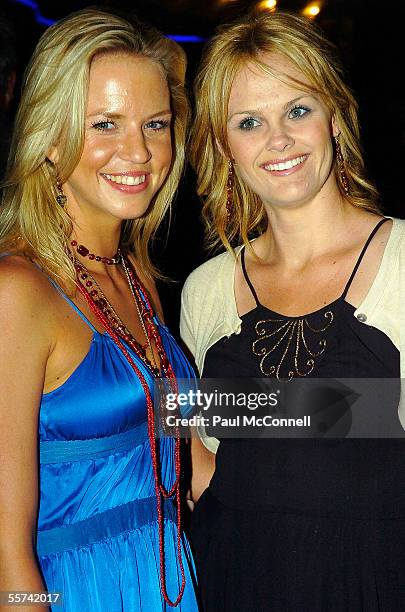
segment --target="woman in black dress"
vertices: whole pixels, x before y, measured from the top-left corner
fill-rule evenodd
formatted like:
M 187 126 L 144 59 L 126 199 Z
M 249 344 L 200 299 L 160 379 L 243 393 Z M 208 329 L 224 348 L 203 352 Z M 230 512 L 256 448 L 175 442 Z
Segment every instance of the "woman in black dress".
M 405 223 L 381 216 L 377 191 L 366 177 L 360 148 L 356 101 L 345 83 L 333 48 L 312 24 L 299 17 L 278 13 L 245 18 L 219 32 L 209 45 L 196 84 L 197 113 L 192 144 L 199 192 L 204 198 L 209 244 L 223 244 L 228 250 L 204 264 L 189 277 L 183 293 L 182 333 L 204 378 L 261 377 L 287 386 L 297 380 L 365 379 L 371 400 L 384 388 L 381 401 L 359 409 L 355 403 L 332 417 L 337 421 L 305 439 L 223 439 L 219 442 L 201 433 L 193 442 L 195 502 L 205 490 L 194 511 L 192 530 L 205 612 L 230 611 L 324 612 L 405 610 L 405 475 L 404 414 L 399 398 L 399 377 L 404 375 L 404 316 L 400 306 L 405 295 Z M 380 410 L 378 428 L 371 427 L 376 407 Z M 312 413 L 323 407 L 310 405 Z

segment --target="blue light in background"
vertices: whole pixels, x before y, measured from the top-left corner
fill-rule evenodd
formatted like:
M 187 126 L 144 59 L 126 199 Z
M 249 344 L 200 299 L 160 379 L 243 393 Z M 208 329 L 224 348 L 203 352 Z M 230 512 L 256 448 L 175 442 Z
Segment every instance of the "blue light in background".
M 39 7 L 37 3 L 32 0 L 13 0 L 14 2 L 25 6 L 32 9 L 34 13 L 35 19 L 39 24 L 49 26 L 56 22 L 41 15 Z
M 55 22 L 55 20 L 49 19 L 39 14 L 37 15 L 36 16 L 36 21 L 41 25 L 50 26 L 54 24 Z
M 38 5 L 34 2 L 31 0 L 13 0 L 16 1 L 18 3 L 31 8 L 35 11 L 36 10 L 38 10 Z
M 11 0 L 14 2 L 28 7 L 32 9 L 34 13 L 35 19 L 39 25 L 50 26 L 57 22 L 56 21 L 45 17 L 40 13 L 40 9 L 37 3 L 32 0 Z M 167 37 L 178 42 L 189 43 L 201 43 L 206 41 L 205 38 L 193 35 L 167 35 Z
M 178 42 L 183 42 L 188 43 L 186 42 L 195 43 L 201 43 L 206 41 L 208 39 L 199 36 L 191 35 L 172 35 L 168 34 L 167 37 Z

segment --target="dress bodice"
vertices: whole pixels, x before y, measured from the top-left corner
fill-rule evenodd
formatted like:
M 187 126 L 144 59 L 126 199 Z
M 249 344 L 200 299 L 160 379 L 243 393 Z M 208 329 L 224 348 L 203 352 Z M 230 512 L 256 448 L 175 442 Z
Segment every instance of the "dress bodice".
M 302 511 L 318 511 L 359 516 L 405 515 L 405 498 L 401 489 L 392 485 L 403 465 L 404 431 L 399 420 L 400 368 L 399 351 L 385 334 L 353 316 L 355 308 L 344 300 L 351 281 L 364 253 L 364 248 L 342 296 L 319 310 L 302 317 L 287 317 L 262 306 L 254 292 L 256 307 L 242 317 L 241 333 L 220 340 L 207 351 L 203 375 L 209 378 L 267 378 L 288 386 L 300 379 L 305 393 L 305 381 L 312 378 L 323 382 L 335 392 L 335 381 L 355 379 L 370 381 L 370 389 L 378 390 L 383 385 L 387 392 L 380 395 L 378 408 L 382 430 L 389 431 L 392 438 L 373 439 L 359 435 L 349 440 L 356 404 L 348 406 L 343 395 L 331 404 L 328 394 L 308 395 L 312 402 L 310 408 L 313 414 L 325 410 L 341 410 L 340 427 L 330 428 L 333 433 L 307 439 L 247 438 L 222 438 L 217 454 L 215 474 L 210 485 L 211 492 L 224 503 L 238 506 L 251 503 Z M 366 419 L 371 418 L 372 404 L 362 414 Z M 291 395 L 300 402 L 305 401 L 305 394 Z M 326 405 L 313 405 L 326 397 Z
M 41 496 L 38 526 L 39 530 L 52 528 L 61 524 L 83 520 L 92 515 L 139 498 L 153 497 L 155 493 L 147 424 L 145 395 L 141 383 L 121 351 L 108 334 L 98 332 L 79 309 L 64 295 L 85 322 L 92 328 L 93 336 L 88 353 L 68 379 L 58 388 L 42 396 L 39 417 L 40 457 L 44 458 L 40 463 Z M 187 379 L 195 377 L 192 368 L 167 328 L 155 317 L 164 348 L 178 378 Z M 161 475 L 166 486 L 172 485 L 174 476 L 173 453 L 173 438 L 162 437 L 160 441 Z M 91 451 L 88 456 L 81 449 L 77 460 L 74 451 L 68 450 L 81 442 L 92 442 L 97 438 L 100 442 L 100 451 Z M 153 395 L 154 381 L 149 368 L 126 346 L 144 376 Z M 118 434 L 124 434 L 121 438 L 128 440 L 120 452 L 111 454 L 108 448 L 108 439 L 115 440 Z M 54 456 L 55 442 L 60 443 L 62 450 Z M 55 496 L 55 482 L 58 482 L 58 496 Z M 66 461 L 71 453 L 72 461 Z M 52 446 L 51 452 L 46 446 Z

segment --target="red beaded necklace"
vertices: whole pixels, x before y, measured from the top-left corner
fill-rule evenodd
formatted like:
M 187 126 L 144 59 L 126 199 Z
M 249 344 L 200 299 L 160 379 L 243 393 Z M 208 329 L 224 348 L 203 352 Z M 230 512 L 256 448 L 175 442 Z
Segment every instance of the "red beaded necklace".
M 106 315 L 109 322 L 113 329 L 135 350 L 141 350 L 141 358 L 146 361 L 148 366 L 152 367 L 152 364 L 147 359 L 145 351 L 149 345 L 149 340 L 144 344 L 139 344 L 132 335 L 130 331 L 121 319 L 107 298 L 97 282 L 85 266 L 78 261 L 74 256 L 71 256 L 78 278 L 83 281 L 82 285 L 84 286 L 99 309 Z M 147 338 L 147 332 L 145 328 L 145 335 Z M 140 317 L 143 315 L 139 313 Z
M 119 251 L 117 253 L 114 257 L 111 258 L 107 257 L 103 257 L 90 252 L 83 244 L 78 245 L 77 240 L 72 240 L 70 244 L 74 247 L 79 254 L 84 257 L 88 257 L 89 260 L 93 260 L 104 263 L 108 265 L 115 265 L 121 262 L 121 255 Z
M 175 465 L 175 480 L 171 488 L 167 490 L 161 481 L 155 431 L 155 415 L 152 397 L 147 381 L 139 368 L 136 364 L 123 342 L 125 340 L 138 356 L 145 361 L 138 344 L 122 337 L 118 328 L 114 329 L 105 312 L 101 309 L 88 290 L 89 286 L 85 287 L 79 274 L 77 274 L 77 283 L 78 289 L 86 301 L 90 309 L 124 355 L 133 370 L 139 379 L 145 394 L 147 410 L 147 417 L 148 435 L 154 476 L 155 490 L 157 505 L 159 544 L 161 590 L 165 601 L 171 607 L 176 607 L 182 599 L 186 583 L 184 567 L 182 557 L 181 534 L 182 523 L 181 515 L 180 480 L 181 471 L 180 454 L 180 437 L 178 428 L 175 429 L 174 461 Z M 149 365 L 150 370 L 154 377 L 168 377 L 172 391 L 177 394 L 177 380 L 171 364 L 164 349 L 160 334 L 154 321 L 153 308 L 141 283 L 130 261 L 125 255 L 121 255 L 125 262 L 133 292 L 141 308 L 141 314 L 144 319 L 147 332 L 154 341 L 158 352 L 162 372 L 158 372 Z M 171 600 L 167 594 L 164 545 L 164 528 L 162 502 L 162 498 L 170 498 L 175 496 L 177 512 L 177 554 L 181 576 L 181 585 L 176 600 Z

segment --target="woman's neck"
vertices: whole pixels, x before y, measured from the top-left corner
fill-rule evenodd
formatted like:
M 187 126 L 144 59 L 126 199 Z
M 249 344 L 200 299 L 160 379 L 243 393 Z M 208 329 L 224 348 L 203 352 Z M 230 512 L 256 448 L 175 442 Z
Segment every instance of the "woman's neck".
M 78 222 L 73 221 L 73 230 L 71 238 L 75 240 L 80 244 L 83 244 L 93 252 L 109 257 L 115 254 L 119 245 L 121 233 L 121 221 L 114 219 L 115 223 L 104 224 L 97 224 L 92 221 L 88 222 L 84 221 Z
M 106 263 L 116 261 L 117 253 L 119 249 L 121 230 L 121 223 L 113 227 L 94 228 L 94 224 L 80 224 L 74 223 L 73 227 L 73 231 L 69 239 L 67 246 L 76 259 L 83 264 L 91 273 L 106 274 L 110 275 L 115 267 L 114 263 Z M 108 258 L 104 262 L 97 258 Z
M 293 209 L 285 209 L 267 206 L 268 228 L 260 238 L 256 241 L 255 252 L 262 260 L 270 262 L 276 260 L 283 263 L 287 268 L 300 269 L 312 260 L 330 251 L 331 245 L 338 247 L 339 243 L 344 244 L 348 236 L 354 232 L 356 227 L 368 213 L 350 204 L 346 201 L 340 199 L 334 202 L 313 202 L 307 205 Z

